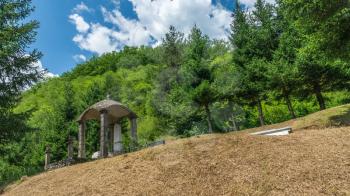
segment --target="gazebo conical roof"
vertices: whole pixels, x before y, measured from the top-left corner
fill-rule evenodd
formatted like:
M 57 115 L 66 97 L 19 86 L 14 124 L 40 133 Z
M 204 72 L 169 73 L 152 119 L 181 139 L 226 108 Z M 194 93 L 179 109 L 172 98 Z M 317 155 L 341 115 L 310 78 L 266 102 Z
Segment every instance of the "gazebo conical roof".
M 96 120 L 100 120 L 100 113 L 103 111 L 107 111 L 108 115 L 108 119 L 110 123 L 113 123 L 117 121 L 121 118 L 124 117 L 133 118 L 137 118 L 137 115 L 131 110 L 130 109 L 119 102 L 113 100 L 107 99 L 106 99 L 99 102 L 98 102 L 91 106 L 82 113 L 77 120 L 78 122 L 95 119 Z

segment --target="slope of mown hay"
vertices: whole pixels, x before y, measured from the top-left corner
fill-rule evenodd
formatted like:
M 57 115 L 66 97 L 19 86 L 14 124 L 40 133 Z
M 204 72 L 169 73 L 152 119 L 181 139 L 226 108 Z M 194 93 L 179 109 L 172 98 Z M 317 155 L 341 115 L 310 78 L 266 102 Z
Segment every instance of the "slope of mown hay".
M 287 136 L 277 137 L 252 136 L 244 132 L 239 133 L 206 135 L 187 139 L 178 140 L 166 145 L 147 149 L 126 155 L 96 161 L 50 171 L 27 179 L 20 183 L 11 186 L 5 191 L 5 195 L 350 195 L 350 128 L 342 128 L 318 129 L 301 130 Z
M 350 126 L 350 104 L 346 104 L 348 105 L 343 105 L 331 108 L 321 111 L 310 114 L 306 116 L 291 120 L 280 123 L 254 128 L 246 130 L 244 131 L 248 132 L 253 132 L 265 130 L 290 126 L 295 131 L 306 129 L 318 129 L 334 127 L 339 127 Z

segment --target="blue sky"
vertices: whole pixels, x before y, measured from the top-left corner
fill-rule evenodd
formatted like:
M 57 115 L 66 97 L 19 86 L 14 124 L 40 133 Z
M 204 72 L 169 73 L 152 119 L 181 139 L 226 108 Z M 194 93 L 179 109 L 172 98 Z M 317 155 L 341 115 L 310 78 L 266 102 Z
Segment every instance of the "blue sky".
M 38 48 L 44 55 L 40 63 L 50 72 L 54 74 L 61 74 L 72 69 L 78 63 L 80 63 L 90 58 L 94 55 L 100 55 L 104 53 L 121 49 L 126 45 L 132 46 L 149 45 L 157 45 L 161 43 L 161 38 L 167 30 L 169 25 L 173 25 L 186 34 L 195 23 L 207 34 L 212 38 L 225 39 L 227 36 L 233 8 L 233 0 L 147 0 L 49 0 L 33 0 L 33 4 L 36 8 L 35 12 L 31 15 L 30 19 L 37 19 L 40 23 L 40 27 L 38 31 L 37 41 L 32 45 L 32 48 Z M 253 4 L 254 0 L 240 0 L 244 3 L 249 6 Z

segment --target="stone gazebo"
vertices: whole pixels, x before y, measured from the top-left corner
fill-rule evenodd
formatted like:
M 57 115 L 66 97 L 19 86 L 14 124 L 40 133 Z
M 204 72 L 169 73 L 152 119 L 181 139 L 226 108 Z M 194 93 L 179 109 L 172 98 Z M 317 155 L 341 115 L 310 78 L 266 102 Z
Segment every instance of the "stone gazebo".
M 112 150 L 111 148 L 113 154 L 118 154 L 122 152 L 122 137 L 120 121 L 123 117 L 129 118 L 131 130 L 131 136 L 133 141 L 137 143 L 137 121 L 136 123 L 137 115 L 125 106 L 118 102 L 111 100 L 107 98 L 107 99 L 94 104 L 83 112 L 80 116 L 77 121 L 79 124 L 79 145 L 78 158 L 86 158 L 85 148 L 86 126 L 86 121 L 94 119 L 100 121 L 100 157 L 108 157 L 108 143 L 112 141 Z

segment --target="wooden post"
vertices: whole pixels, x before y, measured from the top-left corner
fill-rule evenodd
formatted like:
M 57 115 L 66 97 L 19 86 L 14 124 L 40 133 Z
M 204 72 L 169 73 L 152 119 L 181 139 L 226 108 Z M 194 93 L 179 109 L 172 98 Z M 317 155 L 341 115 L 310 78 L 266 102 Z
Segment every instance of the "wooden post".
M 51 156 L 51 150 L 49 146 L 46 146 L 45 153 L 45 164 L 44 169 L 47 170 L 49 169 L 50 160 Z
M 107 157 L 108 155 L 106 143 L 106 137 L 108 129 L 108 123 L 107 114 L 107 110 L 102 110 L 100 113 L 101 122 L 100 133 L 100 156 L 103 157 Z
M 85 149 L 85 128 L 86 126 L 85 121 L 80 121 L 79 124 L 79 143 L 78 154 L 78 158 L 86 158 Z

